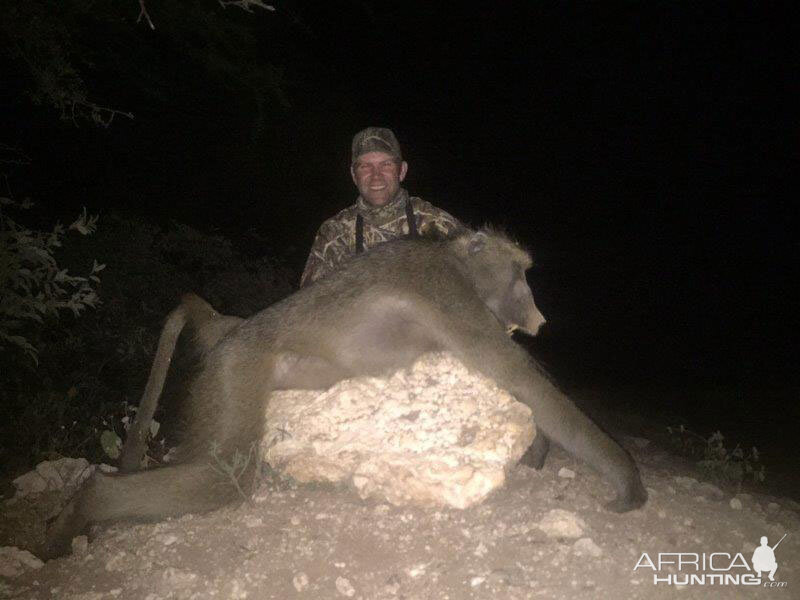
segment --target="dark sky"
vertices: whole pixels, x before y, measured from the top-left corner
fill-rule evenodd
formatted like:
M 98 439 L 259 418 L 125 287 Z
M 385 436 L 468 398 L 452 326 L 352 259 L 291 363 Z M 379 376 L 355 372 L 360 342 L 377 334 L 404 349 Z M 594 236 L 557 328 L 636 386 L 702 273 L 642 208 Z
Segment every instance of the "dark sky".
M 356 197 L 347 171 L 351 135 L 367 124 L 394 128 L 410 165 L 407 188 L 471 224 L 501 224 L 533 250 L 538 263 L 530 277 L 549 322 L 549 345 L 591 372 L 657 380 L 756 381 L 773 386 L 793 378 L 796 297 L 789 290 L 799 249 L 791 217 L 796 199 L 788 200 L 789 176 L 797 169 L 797 23 L 764 4 L 663 2 L 614 4 L 550 2 L 488 3 L 346 2 L 278 5 L 279 12 L 242 16 L 220 11 L 216 18 L 251 18 L 257 25 L 258 49 L 251 59 L 281 66 L 289 109 L 269 103 L 254 136 L 255 105 L 190 69 L 178 49 L 169 46 L 170 30 L 140 28 L 129 50 L 132 63 L 145 63 L 159 90 L 158 99 L 134 92 L 136 77 L 124 62 L 86 79 L 101 101 L 136 113 L 134 121 L 118 120 L 108 130 L 60 123 L 47 108 L 8 104 L 12 127 L 5 143 L 24 148 L 33 159 L 31 192 L 58 213 L 86 205 L 93 211 L 119 210 L 179 221 L 228 235 L 247 252 L 280 254 L 299 273 L 317 226 Z M 158 3 L 152 3 L 151 15 L 158 24 Z

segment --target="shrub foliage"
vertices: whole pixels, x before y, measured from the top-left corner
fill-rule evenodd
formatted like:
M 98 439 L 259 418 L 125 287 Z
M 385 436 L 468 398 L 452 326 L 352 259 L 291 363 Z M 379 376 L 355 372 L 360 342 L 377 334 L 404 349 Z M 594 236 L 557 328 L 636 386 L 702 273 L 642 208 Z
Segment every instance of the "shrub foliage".
M 0 258 L 0 420 L 0 461 L 11 474 L 29 467 L 40 460 L 65 456 L 85 456 L 93 461 L 107 460 L 101 441 L 103 431 L 113 431 L 121 436 L 143 389 L 164 318 L 187 290 L 197 292 L 222 312 L 247 317 L 291 292 L 290 273 L 280 260 L 268 257 L 246 258 L 236 251 L 229 240 L 179 224 L 161 227 L 140 219 L 109 215 L 100 222 L 83 214 L 68 230 L 60 226 L 46 232 L 24 227 L 6 213 L 8 208 L 23 209 L 4 198 Z M 66 238 L 69 229 L 95 234 L 76 239 Z M 84 269 L 90 272 L 82 277 L 69 274 Z

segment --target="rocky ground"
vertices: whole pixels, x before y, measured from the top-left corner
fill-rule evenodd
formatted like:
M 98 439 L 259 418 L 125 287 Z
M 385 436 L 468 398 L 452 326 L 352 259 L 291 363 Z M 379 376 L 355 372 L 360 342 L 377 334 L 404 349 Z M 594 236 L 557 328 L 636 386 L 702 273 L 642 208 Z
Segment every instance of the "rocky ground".
M 602 507 L 611 491 L 595 472 L 556 448 L 541 473 L 519 464 L 510 472 L 507 483 L 480 505 L 465 510 L 402 508 L 360 499 L 344 486 L 303 485 L 268 477 L 252 501 L 204 515 L 191 515 L 155 524 L 118 524 L 93 529 L 90 541 L 76 537 L 73 555 L 43 564 L 28 553 L 6 547 L 0 553 L 0 597 L 77 599 L 302 598 L 422 599 L 613 598 L 679 598 L 800 597 L 800 505 L 789 499 L 756 494 L 733 494 L 696 480 L 679 459 L 639 439 L 623 438 L 640 465 L 651 499 L 643 509 L 623 515 L 608 514 Z M 2 544 L 33 547 L 41 534 L 43 521 L 58 499 L 45 492 L 5 502 L 0 525 Z M 748 574 L 753 551 L 763 535 L 773 543 L 788 534 L 774 553 L 779 566 L 771 588 L 765 574 L 759 585 L 701 583 L 654 583 L 654 574 L 663 580 L 675 575 Z M 717 554 L 713 566 L 721 571 L 668 564 L 656 572 L 650 565 L 663 553 Z M 738 552 L 745 560 L 727 569 Z

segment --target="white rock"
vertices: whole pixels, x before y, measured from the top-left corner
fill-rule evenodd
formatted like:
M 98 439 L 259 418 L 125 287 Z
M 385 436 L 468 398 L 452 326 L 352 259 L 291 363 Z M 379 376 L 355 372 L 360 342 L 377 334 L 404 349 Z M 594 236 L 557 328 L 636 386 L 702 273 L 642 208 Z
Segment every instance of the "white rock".
M 169 546 L 175 543 L 179 540 L 178 536 L 172 533 L 162 533 L 164 534 L 159 534 L 155 536 L 155 540 L 159 542 L 165 546 Z
M 180 588 L 187 587 L 194 583 L 198 576 L 196 573 L 182 569 L 176 568 L 171 566 L 164 569 L 161 575 L 164 582 L 171 588 Z
M 347 597 L 351 597 L 355 595 L 355 590 L 351 584 L 349 580 L 343 577 L 337 577 L 335 584 L 338 592 L 343 595 Z
M 73 538 L 71 542 L 71 546 L 73 555 L 77 556 L 81 556 L 87 553 L 88 549 L 88 537 L 85 535 L 80 535 Z
M 108 559 L 105 564 L 105 570 L 112 572 L 129 571 L 131 568 L 131 563 L 133 559 L 133 556 L 124 551 L 119 551 Z
M 24 573 L 25 571 L 38 569 L 43 566 L 43 562 L 31 553 L 13 546 L 8 546 L 4 547 L 0 547 L 0 576 L 8 578 L 14 578 Z
M 689 489 L 698 484 L 697 479 L 691 477 L 677 476 L 673 478 L 677 484 L 686 489 Z
M 699 485 L 695 491 L 710 499 L 719 501 L 725 498 L 725 494 L 718 487 L 708 482 L 704 482 Z
M 302 592 L 308 587 L 309 583 L 309 579 L 306 573 L 300 572 L 294 576 L 292 581 L 295 588 L 298 592 Z
M 38 464 L 35 469 L 15 479 L 13 483 L 17 491 L 14 497 L 21 497 L 36 493 L 53 490 L 60 490 L 68 486 L 76 486 L 81 483 L 94 472 L 94 466 L 90 466 L 86 458 L 70 458 L 66 457 L 53 461 L 44 461 Z
M 573 479 L 576 477 L 576 473 L 572 470 L 565 467 L 562 467 L 558 472 L 558 477 L 563 478 L 569 479 Z
M 273 468 L 302 482 L 317 481 L 350 482 L 362 498 L 370 497 L 396 505 L 444 506 L 465 508 L 481 502 L 489 493 L 504 483 L 507 470 L 516 463 L 533 440 L 535 430 L 529 409 L 484 377 L 470 373 L 454 358 L 446 354 L 431 354 L 423 357 L 407 370 L 401 370 L 386 378 L 358 378 L 340 382 L 325 392 L 289 391 L 274 393 L 266 412 L 268 428 L 261 447 L 264 458 Z
M 736 510 L 742 510 L 743 506 L 741 500 L 737 498 L 732 498 L 729 503 L 731 509 Z
M 552 509 L 542 518 L 538 525 L 541 530 L 550 538 L 580 538 L 583 534 L 586 527 L 584 520 L 574 513 L 561 509 Z
M 573 549 L 576 555 L 581 556 L 588 556 L 596 558 L 602 556 L 603 552 L 601 548 L 590 538 L 585 537 L 577 540 L 573 545 Z
M 38 493 L 45 491 L 47 488 L 47 482 L 37 471 L 30 471 L 20 476 L 13 480 L 13 484 L 16 489 L 15 497 L 20 497 Z

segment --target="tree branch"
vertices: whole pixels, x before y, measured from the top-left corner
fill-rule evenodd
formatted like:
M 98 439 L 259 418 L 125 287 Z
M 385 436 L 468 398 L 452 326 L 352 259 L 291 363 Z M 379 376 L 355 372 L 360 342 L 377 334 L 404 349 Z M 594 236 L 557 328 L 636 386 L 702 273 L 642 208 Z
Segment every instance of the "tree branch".
M 139 0 L 140 12 L 136 22 L 139 23 L 144 17 L 152 30 L 156 29 L 146 9 L 145 0 Z

